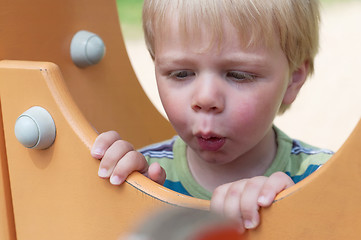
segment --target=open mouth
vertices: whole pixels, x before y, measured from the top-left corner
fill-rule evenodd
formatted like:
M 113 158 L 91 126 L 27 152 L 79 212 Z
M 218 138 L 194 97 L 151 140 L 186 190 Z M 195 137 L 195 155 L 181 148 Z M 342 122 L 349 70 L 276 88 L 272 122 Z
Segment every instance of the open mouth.
M 198 143 L 201 149 L 205 151 L 218 151 L 224 145 L 226 140 L 224 137 L 212 136 L 198 136 L 197 139 L 198 139 Z

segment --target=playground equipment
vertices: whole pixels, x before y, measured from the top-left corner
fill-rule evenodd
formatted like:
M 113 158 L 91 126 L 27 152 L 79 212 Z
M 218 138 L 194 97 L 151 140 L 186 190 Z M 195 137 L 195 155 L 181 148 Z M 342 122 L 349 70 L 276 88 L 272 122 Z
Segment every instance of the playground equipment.
M 100 132 L 112 129 L 117 130 L 124 139 L 128 140 L 138 147 L 171 137 L 174 133 L 169 124 L 155 109 L 143 92 L 130 65 L 122 39 L 115 2 L 96 0 L 81 1 L 65 0 L 10 1 L 0 0 L 0 173 L 0 240 L 80 239 L 114 239 L 135 227 L 139 221 L 158 208 L 166 206 L 175 206 L 207 209 L 210 202 L 181 195 L 156 184 L 137 173 L 132 174 L 124 185 L 116 187 L 97 177 L 98 161 L 90 157 L 90 148 L 97 134 L 96 129 Z M 247 232 L 242 239 L 358 239 L 361 234 L 361 208 L 359 204 L 361 197 L 361 164 L 359 160 L 361 155 L 361 122 L 345 144 L 326 165 L 305 180 L 281 193 L 272 207 L 262 210 L 262 224 L 257 230 Z M 72 59 L 71 46 L 75 35 L 81 30 L 86 30 L 85 40 L 78 42 L 84 50 L 78 55 L 80 62 Z M 47 143 L 41 142 L 44 124 L 56 127 L 54 138 Z M 32 138 L 18 141 L 17 137 L 21 139 L 22 128 L 33 132 Z M 35 107 L 47 116 L 42 124 Z M 15 137 L 15 127 L 18 132 Z

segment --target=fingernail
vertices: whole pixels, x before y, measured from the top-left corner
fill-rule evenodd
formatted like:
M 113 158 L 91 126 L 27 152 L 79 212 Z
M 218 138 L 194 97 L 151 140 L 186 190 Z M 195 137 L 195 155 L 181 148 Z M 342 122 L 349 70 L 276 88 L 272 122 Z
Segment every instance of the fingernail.
M 269 203 L 269 201 L 265 198 L 267 197 L 261 196 L 258 198 L 258 203 L 262 205 L 268 205 Z
M 256 228 L 257 224 L 252 221 L 248 220 L 245 220 L 244 223 L 245 228 L 248 229 L 252 229 Z
M 101 158 L 103 155 L 103 153 L 101 149 L 95 149 L 91 151 L 91 152 L 93 156 Z
M 111 176 L 110 180 L 111 184 L 116 185 L 120 185 L 122 181 L 121 180 L 118 176 L 114 175 L 116 176 Z
M 109 176 L 108 170 L 104 168 L 100 168 L 98 172 L 98 176 L 104 178 L 110 177 Z

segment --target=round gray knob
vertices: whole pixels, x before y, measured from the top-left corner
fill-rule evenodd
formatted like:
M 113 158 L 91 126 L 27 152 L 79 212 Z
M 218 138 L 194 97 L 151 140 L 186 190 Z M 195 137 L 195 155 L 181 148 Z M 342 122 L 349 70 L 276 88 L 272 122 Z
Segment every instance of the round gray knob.
M 56 132 L 55 124 L 51 116 L 48 111 L 43 108 L 38 106 L 34 106 L 26 111 L 17 118 L 15 125 L 15 135 L 19 142 L 23 145 L 28 148 L 39 149 L 45 149 L 51 146 L 55 140 Z
M 85 67 L 96 64 L 101 61 L 105 53 L 105 46 L 103 40 L 99 36 L 94 33 L 82 30 L 75 34 L 71 42 L 70 51 L 73 62 L 79 67 Z

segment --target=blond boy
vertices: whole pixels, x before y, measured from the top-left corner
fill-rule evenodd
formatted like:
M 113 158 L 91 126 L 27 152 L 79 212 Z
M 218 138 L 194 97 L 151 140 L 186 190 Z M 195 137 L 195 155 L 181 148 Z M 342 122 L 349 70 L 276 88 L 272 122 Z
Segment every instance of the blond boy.
M 99 135 L 92 148 L 92 156 L 101 160 L 98 176 L 109 179 L 115 185 L 121 184 L 132 171 L 140 171 L 151 179 L 176 191 L 200 198 L 211 199 L 211 209 L 238 220 L 241 231 L 257 227 L 260 222 L 258 211 L 260 207 L 269 207 L 279 192 L 291 186 L 313 172 L 331 156 L 331 152 L 315 148 L 299 141 L 292 140 L 272 123 L 278 113 L 283 113 L 293 102 L 309 74 L 313 72 L 314 60 L 318 47 L 318 32 L 319 16 L 318 1 L 314 0 L 164 0 L 145 0 L 143 11 L 143 24 L 147 46 L 154 61 L 158 88 L 162 103 L 169 119 L 179 136 L 165 142 L 147 147 L 139 151 L 135 151 L 131 144 L 121 139 L 117 133 L 112 131 Z

